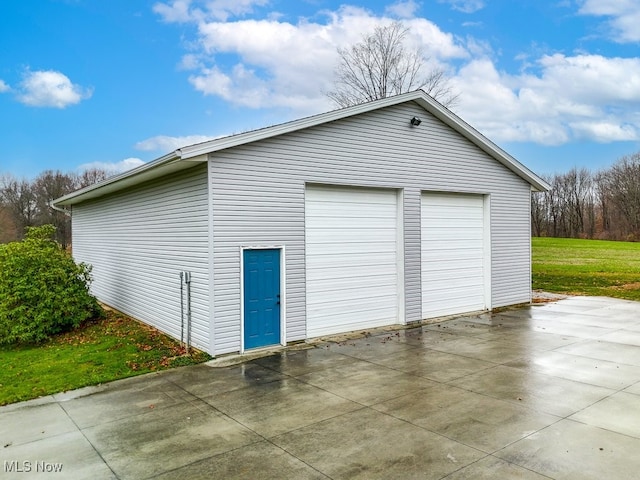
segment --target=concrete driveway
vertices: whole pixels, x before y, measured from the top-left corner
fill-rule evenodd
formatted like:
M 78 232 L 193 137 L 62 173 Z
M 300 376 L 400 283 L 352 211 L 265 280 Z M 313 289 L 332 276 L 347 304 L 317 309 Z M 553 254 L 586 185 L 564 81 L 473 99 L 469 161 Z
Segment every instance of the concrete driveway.
M 224 369 L 201 365 L 143 376 L 0 408 L 0 478 L 129 479 L 231 479 L 411 479 L 637 479 L 640 472 L 640 303 L 593 297 L 573 297 L 554 303 L 478 316 L 340 342 L 325 342 L 307 350 L 288 351 Z

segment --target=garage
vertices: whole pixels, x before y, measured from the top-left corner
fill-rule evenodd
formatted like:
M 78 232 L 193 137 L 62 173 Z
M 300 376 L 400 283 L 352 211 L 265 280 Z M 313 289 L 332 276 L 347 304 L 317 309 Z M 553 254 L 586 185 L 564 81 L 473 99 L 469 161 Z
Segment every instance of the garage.
M 74 259 L 92 265 L 92 292 L 104 303 L 180 339 L 183 326 L 190 326 L 190 345 L 216 356 L 388 325 L 417 323 L 426 318 L 475 312 L 531 301 L 530 192 L 546 190 L 547 183 L 426 93 L 420 90 L 179 148 L 144 165 L 56 200 L 54 204 L 72 214 Z
M 488 227 L 485 220 L 485 195 L 438 193 L 427 192 L 422 194 L 421 203 L 421 250 L 422 308 L 423 318 L 429 318 L 487 309 L 489 294 L 489 268 Z
M 400 323 L 398 291 L 400 285 L 398 239 L 398 194 L 396 190 L 386 189 L 344 188 L 324 186 L 307 186 L 305 196 L 307 336 L 313 337 L 348 331 Z

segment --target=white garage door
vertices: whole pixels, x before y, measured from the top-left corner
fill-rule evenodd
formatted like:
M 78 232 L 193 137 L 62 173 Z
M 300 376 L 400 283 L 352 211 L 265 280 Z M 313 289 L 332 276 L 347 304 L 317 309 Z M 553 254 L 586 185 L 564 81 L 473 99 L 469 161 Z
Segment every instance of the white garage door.
M 484 199 L 481 195 L 423 193 L 421 215 L 421 243 L 422 317 L 427 318 L 483 310 L 487 307 L 487 293 L 485 275 L 486 263 L 485 238 Z
M 308 338 L 319 336 L 398 323 L 398 230 L 397 193 L 393 190 L 325 187 L 308 186 L 305 197 L 307 331 Z

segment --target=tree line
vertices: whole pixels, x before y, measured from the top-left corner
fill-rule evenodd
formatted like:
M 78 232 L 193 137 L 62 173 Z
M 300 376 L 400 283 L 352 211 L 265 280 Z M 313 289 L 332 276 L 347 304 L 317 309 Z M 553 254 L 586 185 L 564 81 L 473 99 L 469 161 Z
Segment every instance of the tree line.
M 640 241 L 640 152 L 620 158 L 609 169 L 593 172 L 585 168 L 574 168 L 563 174 L 542 176 L 552 186 L 549 191 L 542 193 L 533 193 L 531 209 L 532 232 L 533 236 L 540 236 Z
M 71 244 L 71 218 L 63 212 L 54 209 L 51 205 L 52 201 L 75 190 L 88 186 L 108 178 L 114 173 L 99 169 L 90 169 L 77 174 L 48 170 L 41 173 L 32 180 L 17 178 L 10 174 L 0 174 L 0 243 L 5 243 L 23 239 L 27 228 L 50 224 L 56 227 L 56 240 L 65 248 Z
M 531 204 L 531 219 L 532 235 L 540 236 L 640 241 L 640 152 L 621 158 L 608 169 L 593 172 L 585 168 L 574 168 L 566 173 L 542 176 L 551 186 L 550 191 L 533 193 Z M 90 169 L 78 174 L 48 170 L 41 173 L 34 180 L 20 179 L 10 174 L 0 174 L 0 244 L 23 239 L 27 227 L 51 224 L 56 227 L 56 240 L 65 248 L 71 244 L 71 218 L 63 212 L 55 210 L 50 204 L 53 200 L 76 190 L 104 180 L 114 173 L 100 169 Z

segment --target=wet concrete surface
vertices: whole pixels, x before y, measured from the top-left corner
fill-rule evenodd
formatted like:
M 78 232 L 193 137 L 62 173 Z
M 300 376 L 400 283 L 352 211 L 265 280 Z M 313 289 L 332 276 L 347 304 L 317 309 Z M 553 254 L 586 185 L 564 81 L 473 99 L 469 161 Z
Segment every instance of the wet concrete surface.
M 413 328 L 379 332 L 363 337 L 317 342 L 308 349 L 292 349 L 224 368 L 206 364 L 181 368 L 0 407 L 0 478 L 129 479 L 173 478 L 276 479 L 410 479 L 636 479 L 640 470 L 640 319 L 640 303 L 596 297 L 570 297 L 557 302 L 456 319 Z

